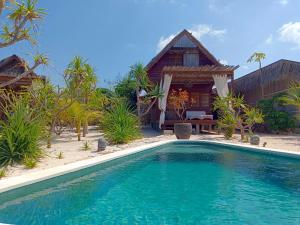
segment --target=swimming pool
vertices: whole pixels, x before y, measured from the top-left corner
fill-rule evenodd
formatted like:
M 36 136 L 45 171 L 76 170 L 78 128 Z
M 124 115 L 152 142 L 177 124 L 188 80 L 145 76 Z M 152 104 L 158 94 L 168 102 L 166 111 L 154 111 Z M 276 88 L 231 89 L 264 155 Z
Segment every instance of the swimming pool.
M 300 159 L 246 151 L 241 148 L 208 143 L 184 142 L 175 142 L 107 162 L 93 167 L 45 181 L 0 194 L 0 223 L 23 224 L 165 224 L 300 224 Z

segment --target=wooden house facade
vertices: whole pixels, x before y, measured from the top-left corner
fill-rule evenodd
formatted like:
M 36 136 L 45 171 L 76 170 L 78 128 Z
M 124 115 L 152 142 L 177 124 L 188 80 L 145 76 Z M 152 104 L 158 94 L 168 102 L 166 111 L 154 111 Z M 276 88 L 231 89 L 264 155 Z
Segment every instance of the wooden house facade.
M 156 84 L 159 84 L 161 88 L 167 86 L 163 91 L 166 99 L 159 101 L 151 110 L 151 123 L 154 128 L 159 127 L 166 130 L 168 126 L 172 127 L 174 123 L 179 122 L 175 112 L 172 107 L 168 104 L 167 99 L 169 91 L 173 89 L 176 90 L 180 89 L 188 91 L 192 100 L 190 103 L 191 106 L 186 113 L 208 115 L 197 118 L 189 118 L 185 114 L 185 118 L 199 129 L 199 125 L 212 125 L 216 123 L 212 110 L 213 94 L 212 89 L 215 84 L 214 76 L 218 75 L 219 76 L 225 77 L 226 87 L 228 90 L 227 81 L 233 82 L 234 78 L 234 70 L 238 67 L 223 65 L 190 33 L 186 30 L 183 30 L 156 56 L 151 60 L 147 67 L 148 74 L 151 81 Z M 162 107 L 164 100 L 166 101 L 166 108 Z M 169 85 L 166 85 L 165 79 L 168 78 Z

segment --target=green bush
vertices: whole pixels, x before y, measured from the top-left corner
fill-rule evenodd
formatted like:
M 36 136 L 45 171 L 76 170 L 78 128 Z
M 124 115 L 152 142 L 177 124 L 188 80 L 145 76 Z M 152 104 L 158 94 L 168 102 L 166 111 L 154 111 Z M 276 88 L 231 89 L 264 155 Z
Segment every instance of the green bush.
M 101 126 L 104 132 L 105 137 L 112 143 L 116 144 L 127 143 L 130 141 L 141 137 L 141 133 L 139 127 L 139 121 L 137 116 L 133 114 L 131 109 L 127 103 L 121 102 L 116 102 L 110 110 L 105 113 L 102 121 Z
M 36 167 L 37 165 L 37 160 L 33 158 L 28 158 L 26 156 L 23 162 L 26 168 L 28 169 L 32 169 Z
M 284 107 L 280 99 L 282 97 L 279 95 L 275 96 L 271 99 L 265 99 L 258 102 L 258 108 L 260 108 L 264 115 L 264 119 L 267 130 L 271 132 L 287 131 L 296 127 L 296 120 L 293 115 L 286 111 L 284 111 Z
M 231 138 L 232 138 L 233 135 L 235 130 L 236 124 L 236 122 L 234 118 L 233 114 L 227 113 L 219 117 L 218 122 L 218 127 L 224 132 L 224 136 L 227 140 Z
M 5 119 L 2 121 L 0 121 L 1 130 L 0 131 L 0 167 L 11 165 L 15 163 L 24 163 L 25 158 L 37 160 L 41 156 L 42 152 L 40 148 L 40 139 L 43 133 L 42 119 L 36 113 L 29 105 L 27 101 L 19 97 L 10 102 L 9 106 L 3 107 L 1 108 L 5 115 Z
M 6 175 L 6 168 L 2 168 L 1 170 L 0 168 L 0 179 L 5 177 Z

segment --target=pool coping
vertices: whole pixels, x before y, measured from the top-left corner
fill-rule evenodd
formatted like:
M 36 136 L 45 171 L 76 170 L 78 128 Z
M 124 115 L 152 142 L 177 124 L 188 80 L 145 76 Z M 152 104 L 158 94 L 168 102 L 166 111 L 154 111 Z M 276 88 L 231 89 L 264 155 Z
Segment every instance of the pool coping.
M 257 152 L 260 152 L 285 156 L 300 158 L 300 152 L 289 151 L 278 149 L 260 147 L 235 143 L 230 143 L 218 141 L 208 140 L 165 140 L 149 144 L 146 144 L 142 146 L 134 147 L 122 150 L 104 155 L 100 155 L 92 158 L 78 161 L 74 162 L 64 165 L 33 172 L 13 177 L 6 178 L 0 179 L 0 193 L 6 192 L 11 190 L 49 179 L 69 173 L 74 172 L 103 163 L 139 152 L 166 144 L 170 143 L 183 142 L 188 142 L 209 143 L 221 145 L 226 146 L 241 147 L 245 150 Z

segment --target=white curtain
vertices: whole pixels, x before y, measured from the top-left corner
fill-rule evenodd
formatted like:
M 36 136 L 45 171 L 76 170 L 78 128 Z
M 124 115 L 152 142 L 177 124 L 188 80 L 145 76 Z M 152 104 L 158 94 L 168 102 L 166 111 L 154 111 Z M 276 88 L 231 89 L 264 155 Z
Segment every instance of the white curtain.
M 161 128 L 161 125 L 164 124 L 165 119 L 165 115 L 167 103 L 167 99 L 171 83 L 172 79 L 172 75 L 166 74 L 162 77 L 162 78 L 160 82 L 160 91 L 163 93 L 163 97 L 159 98 L 158 101 L 158 106 L 161 112 L 160 113 L 159 128 Z
M 227 75 L 213 75 L 213 77 L 216 89 L 217 89 L 217 92 L 220 97 L 226 97 L 228 95 L 229 91 L 227 80 Z

